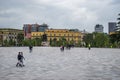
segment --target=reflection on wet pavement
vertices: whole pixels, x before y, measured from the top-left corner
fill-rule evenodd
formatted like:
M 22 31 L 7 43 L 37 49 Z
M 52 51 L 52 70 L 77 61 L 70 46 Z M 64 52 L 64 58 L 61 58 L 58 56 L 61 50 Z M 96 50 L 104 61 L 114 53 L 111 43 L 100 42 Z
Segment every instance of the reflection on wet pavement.
M 62 53 L 58 47 L 34 47 L 32 53 L 29 53 L 29 51 L 28 47 L 0 47 L 0 80 L 120 80 L 120 49 L 116 49 L 100 48 L 93 48 L 90 50 L 89 50 L 86 48 L 71 48 L 71 50 L 66 50 L 63 52 Z M 22 51 L 24 54 L 25 59 L 24 61 L 25 67 L 17 67 L 15 66 L 17 62 L 17 55 L 19 51 Z

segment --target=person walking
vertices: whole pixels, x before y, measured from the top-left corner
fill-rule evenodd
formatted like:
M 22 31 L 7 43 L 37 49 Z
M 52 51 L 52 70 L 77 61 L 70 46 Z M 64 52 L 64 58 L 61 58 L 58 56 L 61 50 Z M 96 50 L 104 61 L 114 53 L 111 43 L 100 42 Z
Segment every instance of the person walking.
M 33 48 L 30 44 L 29 49 L 29 50 L 31 54 Z
M 22 66 L 25 66 L 23 62 L 23 58 L 25 61 L 24 55 L 23 57 L 23 52 L 21 52 L 20 56 L 21 54 L 21 60 L 20 61 L 22 64 Z
M 88 47 L 89 51 L 91 49 L 91 45 L 89 43 Z
M 23 52 L 19 52 L 17 57 L 18 61 L 16 65 L 16 67 L 23 67 L 24 66 L 23 61 L 23 59 L 25 59 L 23 55 Z
M 21 66 L 21 52 L 18 52 L 18 53 L 17 57 L 18 61 L 16 65 L 16 67 Z

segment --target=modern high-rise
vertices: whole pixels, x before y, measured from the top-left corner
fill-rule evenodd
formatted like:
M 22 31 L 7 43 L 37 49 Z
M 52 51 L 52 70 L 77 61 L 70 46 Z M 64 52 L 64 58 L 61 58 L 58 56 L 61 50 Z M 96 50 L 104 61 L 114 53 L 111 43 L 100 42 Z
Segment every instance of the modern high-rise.
M 109 22 L 108 25 L 108 30 L 109 34 L 113 32 L 115 32 L 115 31 L 117 27 L 116 28 L 117 23 L 115 22 Z
M 47 28 L 48 30 L 48 25 L 47 24 L 43 24 L 38 27 L 38 32 L 44 32 Z
M 119 16 L 117 20 L 118 20 L 117 25 L 116 31 L 120 31 L 120 14 L 117 15 Z
M 97 24 L 95 27 L 95 32 L 102 33 L 103 33 L 103 27 L 104 29 L 103 25 Z
M 48 25 L 46 24 L 38 25 L 40 24 L 24 24 L 23 27 L 24 33 L 24 37 L 27 38 L 31 38 L 31 32 L 44 32 L 47 28 L 48 30 Z

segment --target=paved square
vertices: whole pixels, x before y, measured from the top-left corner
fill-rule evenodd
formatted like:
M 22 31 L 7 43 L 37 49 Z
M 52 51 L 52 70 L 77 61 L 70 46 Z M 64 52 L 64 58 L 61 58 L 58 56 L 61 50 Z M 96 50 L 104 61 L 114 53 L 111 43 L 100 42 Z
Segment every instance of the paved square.
M 66 50 L 66 49 L 62 52 L 61 52 L 59 47 L 33 47 L 33 49 L 32 53 L 29 53 L 29 48 L 27 47 L 0 47 L 0 80 L 120 80 L 120 49 L 101 48 L 93 48 L 90 50 L 89 50 L 86 48 L 71 48 L 70 50 Z M 17 67 L 15 66 L 17 62 L 17 56 L 19 51 L 22 51 L 24 54 L 25 59 L 24 61 L 25 67 Z

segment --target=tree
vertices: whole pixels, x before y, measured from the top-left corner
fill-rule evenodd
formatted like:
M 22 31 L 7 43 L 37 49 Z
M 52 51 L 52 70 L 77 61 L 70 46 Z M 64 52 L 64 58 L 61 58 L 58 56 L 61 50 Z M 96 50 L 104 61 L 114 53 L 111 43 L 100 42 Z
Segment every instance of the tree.
M 4 41 L 3 46 L 9 46 L 9 43 L 7 39 L 5 40 Z
M 43 34 L 41 38 L 42 38 L 42 41 L 47 41 L 47 35 L 45 34 Z
M 31 44 L 31 40 L 30 39 L 27 39 L 23 40 L 22 44 L 25 46 L 30 46 Z
M 36 39 L 32 39 L 32 45 L 37 46 L 41 46 L 42 40 L 41 38 L 34 38 Z
M 94 32 L 95 33 L 85 35 L 85 38 L 84 36 L 83 40 L 86 44 L 86 47 L 89 43 L 92 47 L 108 47 L 109 45 L 109 38 L 107 34 L 102 33 L 98 33 Z
M 109 40 L 108 35 L 107 35 L 103 33 L 96 33 L 95 36 L 94 40 L 95 44 L 95 47 L 108 47 L 109 43 Z
M 52 45 L 52 39 L 50 37 L 50 45 Z
M 77 44 L 78 48 L 79 47 L 83 46 L 83 44 L 81 44 L 81 40 L 79 40 Z
M 67 45 L 67 41 L 66 41 L 65 37 L 61 37 L 59 40 L 59 43 L 60 41 L 61 45 L 66 46 Z
M 114 32 L 116 33 L 114 34 L 109 35 L 111 45 L 114 47 L 120 47 L 119 43 L 120 45 L 120 31 L 116 31 L 118 32 Z
M 23 46 L 22 45 L 24 38 L 24 34 L 22 33 L 18 33 L 17 38 L 17 43 L 19 46 Z
M 54 38 L 52 44 L 52 46 L 57 46 L 57 40 L 58 39 Z
M 93 43 L 94 39 L 93 41 L 94 35 L 92 34 L 86 34 L 83 38 L 84 43 L 85 42 L 87 48 L 88 43 L 89 44 L 93 44 L 90 46 L 94 46 L 94 41 Z

